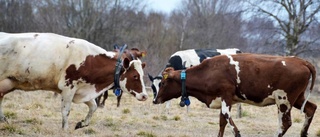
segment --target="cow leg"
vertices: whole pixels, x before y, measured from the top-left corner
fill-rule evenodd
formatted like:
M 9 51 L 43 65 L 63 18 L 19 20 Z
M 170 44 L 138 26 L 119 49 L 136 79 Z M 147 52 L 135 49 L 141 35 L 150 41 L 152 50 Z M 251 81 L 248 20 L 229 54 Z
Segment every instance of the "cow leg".
M 75 128 L 76 129 L 88 126 L 90 121 L 93 114 L 96 110 L 97 109 L 97 105 L 94 99 L 91 100 L 87 102 L 84 103 L 89 107 L 89 111 L 85 119 L 86 120 L 82 120 L 81 122 L 78 122 Z
M 318 107 L 314 104 L 308 101 L 307 101 L 304 108 L 303 112 L 305 113 L 305 121 L 303 127 L 301 131 L 301 137 L 307 137 L 308 133 L 308 130 L 311 123 L 314 115 L 317 108 Z M 302 105 L 304 101 L 305 100 L 303 96 L 301 98 L 300 96 L 296 102 L 295 101 L 294 107 L 301 110 Z
M 220 125 L 219 123 L 220 127 L 218 137 L 223 137 L 225 127 L 227 123 L 232 127 L 234 135 L 236 136 L 234 137 L 241 137 L 240 133 L 238 129 L 232 119 L 230 114 L 231 108 L 231 103 L 228 102 L 224 100 L 221 102 L 221 106 L 220 121 Z
M 221 111 L 220 116 L 219 126 L 220 126 L 218 137 L 223 137 L 225 128 L 227 123 L 227 121 L 225 117 L 222 113 Z
M 104 107 L 105 106 L 105 102 L 108 97 L 108 91 L 107 91 L 103 93 L 103 99 L 100 105 L 98 106 L 100 107 Z
M 2 103 L 4 95 L 12 91 L 14 87 L 14 83 L 9 79 L 5 79 L 1 81 L 0 82 L 0 122 L 5 122 L 9 123 L 8 122 L 4 114 L 3 115 L 2 107 Z
M 68 128 L 68 116 L 70 112 L 72 100 L 74 96 L 75 92 L 74 90 L 63 90 L 61 93 L 62 98 L 61 102 L 62 101 L 61 105 L 62 121 L 62 128 L 65 130 L 69 129 Z
M 100 95 L 95 99 L 97 105 L 102 108 L 103 106 L 100 105 L 100 101 L 104 93 Z
M 3 96 L 0 95 L 0 121 L 3 122 L 7 122 L 8 124 L 8 122 L 4 114 L 3 113 L 2 108 L 2 104 Z
M 287 98 L 286 94 L 278 93 L 280 94 L 275 94 L 275 100 L 278 110 L 278 115 L 279 127 L 277 135 L 278 137 L 282 137 L 286 132 L 291 125 L 292 125 L 291 114 L 291 107 L 292 109 L 290 102 L 288 100 L 288 96 Z
M 123 93 L 121 91 L 121 93 L 117 98 L 117 107 L 121 106 L 120 105 L 120 103 L 121 97 Z

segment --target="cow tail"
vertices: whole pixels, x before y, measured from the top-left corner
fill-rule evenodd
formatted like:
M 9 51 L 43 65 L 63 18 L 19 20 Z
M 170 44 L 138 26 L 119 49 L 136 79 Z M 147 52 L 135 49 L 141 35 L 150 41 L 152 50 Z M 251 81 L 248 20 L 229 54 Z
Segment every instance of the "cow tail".
M 316 72 L 315 67 L 309 62 L 307 60 L 305 65 L 309 68 L 309 69 L 311 73 L 312 81 L 311 80 L 310 90 L 307 96 L 307 97 L 303 103 L 302 107 L 301 108 L 301 112 L 302 114 L 305 106 L 305 105 L 309 98 L 313 88 L 316 77 Z

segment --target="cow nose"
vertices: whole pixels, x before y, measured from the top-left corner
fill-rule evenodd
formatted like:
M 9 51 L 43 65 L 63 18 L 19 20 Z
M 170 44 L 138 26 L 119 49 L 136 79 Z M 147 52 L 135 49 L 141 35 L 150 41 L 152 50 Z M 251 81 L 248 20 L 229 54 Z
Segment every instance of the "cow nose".
M 142 101 L 143 101 L 147 100 L 148 96 L 146 95 L 142 95 L 141 100 Z

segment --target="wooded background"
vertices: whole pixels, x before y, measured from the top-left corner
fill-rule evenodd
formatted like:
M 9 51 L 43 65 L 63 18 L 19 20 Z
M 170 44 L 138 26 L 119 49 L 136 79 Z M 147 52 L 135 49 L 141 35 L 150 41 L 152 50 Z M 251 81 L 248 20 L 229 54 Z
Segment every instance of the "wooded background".
M 180 6 L 168 14 L 147 10 L 148 6 L 148 1 L 142 0 L 0 0 L 0 31 L 13 33 L 28 32 L 50 32 L 72 37 L 81 38 L 100 46 L 107 50 L 113 50 L 113 44 L 127 44 L 129 48 L 135 47 L 148 52 L 147 57 L 142 60 L 148 63 L 145 72 L 156 76 L 164 67 L 171 54 L 179 50 L 194 48 L 238 48 L 244 52 L 278 55 L 298 56 L 311 62 L 317 67 L 318 73 L 320 66 L 319 60 L 320 58 L 320 12 L 320 0 L 183 0 Z M 316 91 L 320 90 L 318 85 Z

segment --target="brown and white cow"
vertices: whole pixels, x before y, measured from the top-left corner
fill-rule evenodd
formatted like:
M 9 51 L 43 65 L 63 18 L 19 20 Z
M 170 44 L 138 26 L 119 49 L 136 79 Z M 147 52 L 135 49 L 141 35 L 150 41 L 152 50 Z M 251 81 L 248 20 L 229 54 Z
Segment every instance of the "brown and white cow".
M 278 108 L 279 125 L 278 136 L 283 136 L 292 123 L 290 113 L 292 107 L 302 110 L 305 114 L 305 122 L 301 132 L 301 136 L 307 136 L 307 132 L 312 120 L 317 107 L 316 105 L 308 101 L 304 96 L 310 78 L 312 78 L 310 93 L 314 84 L 316 72 L 313 65 L 306 61 L 296 57 L 286 57 L 252 54 L 239 54 L 235 55 L 224 55 L 218 56 L 205 60 L 199 65 L 186 69 L 184 74 L 186 74 L 185 83 L 186 93 L 185 97 L 192 96 L 204 103 L 210 108 L 221 110 L 220 117 L 220 124 L 219 137 L 223 136 L 226 124 L 230 124 L 236 137 L 240 136 L 240 132 L 233 121 L 230 115 L 230 111 L 233 104 L 240 102 L 258 106 L 266 106 L 276 104 Z M 179 98 L 182 94 L 182 82 L 180 76 L 183 71 L 179 70 L 176 71 L 171 68 L 164 70 L 159 92 L 154 102 L 156 104 L 162 103 L 173 98 Z
M 84 103 L 89 107 L 89 111 L 85 119 L 76 125 L 76 129 L 83 127 L 88 125 L 93 114 L 98 107 L 94 99 L 105 91 L 114 86 L 114 75 L 117 58 L 120 53 L 107 51 L 93 44 L 81 39 L 67 37 L 50 33 L 22 33 L 16 34 L 0 33 L 0 106 L 2 102 L 4 95 L 16 89 L 29 91 L 41 89 L 42 90 L 50 90 L 61 94 L 62 98 L 61 108 L 62 114 L 62 128 L 68 129 L 68 115 L 70 110 L 71 102 L 78 103 Z M 143 67 L 146 65 L 139 60 L 133 60 L 130 62 L 128 58 L 123 58 L 123 66 L 119 81 L 121 88 L 124 92 L 129 92 L 133 95 L 140 101 L 144 101 L 148 98 L 143 79 Z M 5 121 L 6 119 L 2 111 L 1 105 L 0 107 L 0 120 Z
M 139 49 L 135 48 L 133 48 L 129 50 L 128 49 L 124 50 L 123 55 L 122 53 L 123 58 L 128 58 L 130 61 L 139 59 L 145 56 L 146 55 L 146 51 L 139 51 Z M 102 108 L 105 106 L 105 102 L 108 97 L 108 90 L 106 91 L 102 94 L 96 98 L 97 105 Z M 121 93 L 118 97 L 117 95 L 117 107 L 121 106 L 120 105 L 120 102 L 122 94 L 122 91 Z M 119 48 L 120 47 L 116 46 L 114 51 L 119 52 Z

